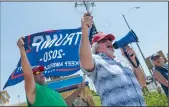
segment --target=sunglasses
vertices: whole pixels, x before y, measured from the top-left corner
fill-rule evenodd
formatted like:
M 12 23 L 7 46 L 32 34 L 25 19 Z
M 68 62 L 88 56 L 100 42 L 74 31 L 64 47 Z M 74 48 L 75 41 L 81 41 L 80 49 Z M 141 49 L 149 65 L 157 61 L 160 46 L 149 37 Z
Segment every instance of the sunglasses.
M 41 74 L 41 71 L 37 71 L 32 74 L 37 75 Z
M 160 58 L 159 56 L 155 57 L 154 56 L 153 60 L 156 60 Z
M 108 41 L 112 41 L 112 39 L 110 38 L 107 38 L 103 39 L 97 42 L 100 43 L 104 43 Z

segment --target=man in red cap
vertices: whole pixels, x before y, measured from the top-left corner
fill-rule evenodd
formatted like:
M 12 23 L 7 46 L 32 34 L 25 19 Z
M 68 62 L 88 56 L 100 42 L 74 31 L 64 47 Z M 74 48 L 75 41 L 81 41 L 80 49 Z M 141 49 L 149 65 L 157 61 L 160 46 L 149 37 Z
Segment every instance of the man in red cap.
M 85 13 L 82 19 L 82 34 L 80 48 L 80 58 L 81 68 L 83 72 L 87 74 L 89 78 L 91 78 L 95 86 L 97 92 L 101 99 L 102 106 L 145 106 L 144 98 L 143 97 L 141 87 L 145 86 L 146 84 L 144 74 L 140 67 L 135 68 L 126 66 L 123 62 L 116 58 L 114 54 L 114 50 L 112 44 L 113 40 L 115 39 L 114 35 L 110 34 L 105 34 L 101 32 L 95 35 L 94 36 L 92 40 L 92 50 L 90 47 L 89 37 L 88 34 L 89 34 L 88 29 L 92 26 L 93 22 L 92 17 L 87 13 Z M 135 56 L 135 52 L 128 46 L 125 46 L 126 50 L 129 55 L 134 54 L 129 58 L 136 64 Z M 122 50 L 122 55 L 124 55 L 123 52 Z
M 83 85 L 79 85 L 79 88 L 72 94 L 65 99 L 56 91 L 53 90 L 49 88 L 45 85 L 45 78 L 43 74 L 44 68 L 43 66 L 34 67 L 33 69 L 32 69 L 27 57 L 24 46 L 24 43 L 23 38 L 20 38 L 17 43 L 18 46 L 20 51 L 21 59 L 21 63 L 22 69 L 24 76 L 25 88 L 27 100 L 29 106 L 67 106 L 67 105 L 71 106 L 74 100 L 79 94 L 80 93 L 82 88 L 80 87 Z

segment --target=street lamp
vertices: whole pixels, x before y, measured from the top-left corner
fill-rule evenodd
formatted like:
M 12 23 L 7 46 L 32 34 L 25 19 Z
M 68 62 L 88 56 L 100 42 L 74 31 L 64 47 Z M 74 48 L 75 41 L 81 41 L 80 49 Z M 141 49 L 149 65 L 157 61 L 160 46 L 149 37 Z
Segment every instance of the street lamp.
M 141 7 L 137 6 L 139 7 L 132 7 L 132 8 L 128 10 L 128 12 L 126 12 L 126 14 L 130 11 L 133 9 L 139 9 Z
M 125 17 L 125 15 L 133 9 L 139 9 L 141 7 L 132 7 L 132 8 L 128 10 L 129 11 L 124 14 L 122 14 L 123 17 L 130 31 L 131 29 Z
M 126 14 L 124 15 L 123 13 L 122 15 L 130 31 L 131 29 L 126 19 L 125 16 L 129 11 L 131 11 L 132 9 L 139 9 L 140 7 L 133 7 L 131 9 L 130 8 L 128 12 L 126 12 Z M 141 49 L 138 43 L 136 42 L 136 44 L 145 62 L 146 63 L 146 59 L 145 59 L 145 56 L 143 54 L 142 50 Z M 152 77 L 152 74 L 149 68 L 148 68 L 148 65 L 147 68 L 148 68 L 149 72 L 151 74 Z M 146 64 L 147 65 L 147 64 Z M 142 69 L 143 69 L 143 68 Z

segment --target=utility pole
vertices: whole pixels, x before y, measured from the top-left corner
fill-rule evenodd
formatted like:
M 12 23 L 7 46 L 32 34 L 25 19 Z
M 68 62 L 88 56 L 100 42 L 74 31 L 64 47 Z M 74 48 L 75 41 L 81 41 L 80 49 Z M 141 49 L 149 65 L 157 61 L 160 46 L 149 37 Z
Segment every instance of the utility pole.
M 20 103 L 20 97 L 19 99 L 20 96 L 18 94 L 18 103 Z
M 79 7 L 84 6 L 87 12 L 90 13 L 91 16 L 92 11 L 90 11 L 90 7 L 92 7 L 92 10 L 94 6 L 97 6 L 93 3 L 95 2 L 83 1 L 83 3 L 80 3 L 76 2 L 75 4 L 75 8 Z M 98 34 L 96 27 L 94 23 L 93 22 L 92 29 L 91 27 L 89 37 L 90 45 L 92 40 L 93 34 L 94 36 L 97 32 Z
M 138 43 L 136 42 L 137 47 L 138 47 L 139 51 L 140 51 L 141 55 L 143 57 L 144 62 L 146 63 L 146 59 Z M 122 15 L 128 27 L 129 30 L 131 30 L 131 29 L 126 19 L 124 14 L 121 15 Z M 134 7 L 130 9 L 126 14 L 131 10 L 133 9 L 139 9 L 140 7 Z M 148 65 L 146 64 L 147 67 L 151 76 L 153 77 L 152 74 L 149 68 L 148 68 Z M 141 66 L 142 69 L 143 69 L 144 72 L 144 70 L 143 67 Z M 144 74 L 145 74 L 145 71 Z M 141 64 L 140 64 L 141 65 Z

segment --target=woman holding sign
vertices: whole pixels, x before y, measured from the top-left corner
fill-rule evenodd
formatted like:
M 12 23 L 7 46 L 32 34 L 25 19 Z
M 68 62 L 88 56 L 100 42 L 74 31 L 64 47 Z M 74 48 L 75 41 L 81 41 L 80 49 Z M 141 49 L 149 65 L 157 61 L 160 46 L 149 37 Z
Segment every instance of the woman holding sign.
M 25 88 L 27 100 L 29 106 L 65 106 L 72 105 L 72 103 L 74 100 L 79 94 L 81 90 L 81 84 L 80 86 L 73 94 L 65 99 L 57 92 L 49 88 L 45 85 L 45 78 L 43 74 L 44 68 L 45 67 L 37 67 L 33 69 L 32 69 L 26 54 L 24 46 L 23 38 L 20 38 L 17 43 L 18 46 L 20 51 L 21 59 L 21 64 L 24 76 L 25 84 Z

